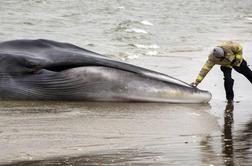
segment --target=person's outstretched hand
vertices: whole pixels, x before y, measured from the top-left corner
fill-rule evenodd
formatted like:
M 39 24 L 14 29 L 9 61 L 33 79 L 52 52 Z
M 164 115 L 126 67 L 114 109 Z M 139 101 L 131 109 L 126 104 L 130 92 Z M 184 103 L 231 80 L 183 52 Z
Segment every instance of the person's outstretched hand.
M 191 83 L 191 86 L 196 87 L 197 87 L 199 83 L 196 81 L 195 81 Z

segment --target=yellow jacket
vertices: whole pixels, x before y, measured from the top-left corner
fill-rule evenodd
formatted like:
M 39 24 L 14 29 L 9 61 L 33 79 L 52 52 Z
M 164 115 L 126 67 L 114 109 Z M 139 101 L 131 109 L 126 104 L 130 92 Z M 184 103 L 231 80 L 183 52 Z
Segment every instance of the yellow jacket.
M 211 51 L 210 55 L 209 53 L 208 59 L 203 66 L 200 72 L 197 77 L 196 81 L 199 83 L 202 81 L 207 74 L 212 68 L 213 66 L 217 64 L 223 66 L 231 68 L 234 66 L 238 66 L 239 67 L 242 62 L 243 59 L 242 54 L 242 46 L 239 44 L 231 41 L 227 41 L 225 42 L 224 42 L 220 45 L 217 47 L 221 47 L 224 51 L 224 58 L 216 58 Z

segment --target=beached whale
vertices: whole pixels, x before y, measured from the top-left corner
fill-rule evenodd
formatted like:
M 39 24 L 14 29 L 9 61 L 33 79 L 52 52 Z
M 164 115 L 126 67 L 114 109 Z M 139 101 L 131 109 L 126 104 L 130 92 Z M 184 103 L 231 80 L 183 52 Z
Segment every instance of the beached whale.
M 0 43 L 0 99 L 15 100 L 69 100 L 92 101 L 130 101 L 153 102 L 188 103 L 203 103 L 208 102 L 211 98 L 211 94 L 206 91 L 200 90 L 167 75 L 129 64 L 111 59 L 103 55 L 95 53 L 71 44 L 41 39 L 37 40 L 13 40 Z

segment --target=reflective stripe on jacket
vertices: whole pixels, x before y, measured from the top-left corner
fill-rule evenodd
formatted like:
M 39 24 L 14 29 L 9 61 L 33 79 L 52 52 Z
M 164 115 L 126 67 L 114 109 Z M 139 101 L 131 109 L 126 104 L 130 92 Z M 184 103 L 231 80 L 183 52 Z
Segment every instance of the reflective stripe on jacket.
M 242 47 L 240 44 L 230 41 L 225 41 L 227 42 L 223 42 L 221 45 L 217 46 L 223 48 L 225 54 L 224 56 L 226 57 L 222 58 L 216 58 L 212 53 L 212 52 L 209 54 L 208 59 L 203 66 L 200 72 L 197 77 L 196 81 L 199 83 L 202 81 L 207 74 L 212 68 L 213 66 L 217 64 L 223 66 L 231 68 L 234 66 L 238 66 L 239 67 L 242 62 L 243 59 L 242 54 Z

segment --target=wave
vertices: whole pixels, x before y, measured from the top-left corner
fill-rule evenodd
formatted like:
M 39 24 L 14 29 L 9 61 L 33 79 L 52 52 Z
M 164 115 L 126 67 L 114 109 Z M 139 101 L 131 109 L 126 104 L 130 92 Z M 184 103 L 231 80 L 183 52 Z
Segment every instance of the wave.
M 126 8 L 124 6 L 120 6 L 116 8 L 120 10 L 122 10 Z
M 249 24 L 251 24 L 252 22 L 252 17 L 250 15 L 249 17 L 245 17 L 245 22 Z
M 150 49 L 158 49 L 161 48 L 157 45 L 156 44 L 150 45 L 137 44 L 133 44 L 131 45 L 137 48 Z
M 155 51 L 149 51 L 145 54 L 149 56 L 154 56 L 158 55 L 158 51 L 154 50 Z
M 148 34 L 148 32 L 142 29 L 134 28 L 130 28 L 132 29 L 127 29 L 124 31 L 132 33 L 137 33 Z
M 139 22 L 144 25 L 152 26 L 155 25 L 147 20 L 142 20 L 144 21 Z

